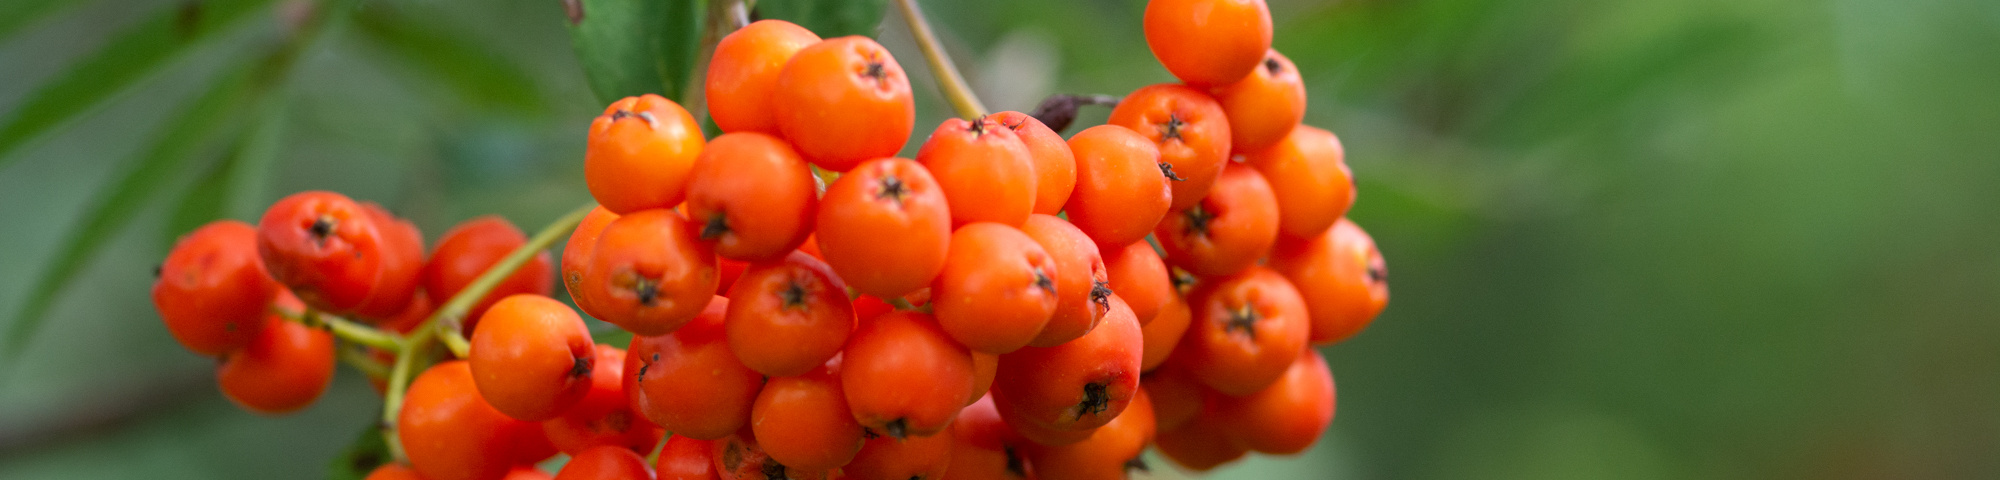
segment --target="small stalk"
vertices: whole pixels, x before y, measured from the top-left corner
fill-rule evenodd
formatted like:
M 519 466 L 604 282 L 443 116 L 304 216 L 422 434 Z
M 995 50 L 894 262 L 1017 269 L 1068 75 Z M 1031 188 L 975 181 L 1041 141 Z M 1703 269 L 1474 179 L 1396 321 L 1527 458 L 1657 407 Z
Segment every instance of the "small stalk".
M 443 330 L 442 325 L 457 325 L 470 309 L 504 280 L 533 257 L 570 233 L 596 205 L 587 205 L 561 217 L 535 233 L 525 244 L 508 254 L 443 304 L 401 343 L 385 389 L 382 423 L 384 437 L 395 457 L 400 460 L 407 460 L 397 436 L 396 424 L 411 378 L 421 362 L 418 357 L 428 352 Z M 464 338 L 453 331 L 451 336 L 462 342 Z M 454 350 L 454 354 L 463 357 L 463 353 Z
M 340 348 L 338 352 L 338 359 L 354 367 L 372 379 L 384 380 L 391 376 L 392 366 L 370 355 L 369 351 L 365 349 L 347 348 Z
M 392 351 L 399 350 L 404 339 L 395 333 L 382 330 L 357 322 L 315 310 L 308 309 L 303 312 L 293 311 L 273 306 L 269 311 L 289 321 L 295 322 L 313 328 L 325 329 L 342 341 Z
M 470 348 L 469 341 L 463 334 L 460 328 L 455 325 L 447 323 L 439 323 L 436 327 L 438 337 L 451 353 L 458 358 L 468 358 Z
M 974 93 L 944 49 L 915 0 L 896 0 L 900 10 L 928 63 L 933 76 L 937 79 L 940 89 L 959 116 L 968 119 L 984 116 L 988 111 Z

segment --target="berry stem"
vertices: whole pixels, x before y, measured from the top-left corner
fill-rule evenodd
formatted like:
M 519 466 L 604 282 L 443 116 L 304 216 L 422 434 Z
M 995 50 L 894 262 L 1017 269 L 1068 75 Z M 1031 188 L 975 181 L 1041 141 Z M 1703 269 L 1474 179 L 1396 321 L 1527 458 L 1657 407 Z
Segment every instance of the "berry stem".
M 316 311 L 309 310 L 305 315 L 305 323 L 310 326 L 317 324 L 325 326 L 333 335 L 347 342 L 393 351 L 399 349 L 404 341 L 402 337 L 394 333 L 382 330 L 350 320 Z
M 590 205 L 565 215 L 537 232 L 527 243 L 511 252 L 438 308 L 418 329 L 423 330 L 435 330 L 438 323 L 461 324 L 466 314 L 478 301 L 489 293 L 516 270 L 558 240 L 563 238 L 574 229 L 595 205 Z
M 338 352 L 339 359 L 354 367 L 372 379 L 387 379 L 391 373 L 391 365 L 371 356 L 366 349 L 348 348 L 341 348 Z
M 323 328 L 342 341 L 392 351 L 400 349 L 403 339 L 400 335 L 368 326 L 364 324 L 315 310 L 308 309 L 302 312 L 285 309 L 273 305 L 269 311 L 289 321 L 299 323 L 311 328 Z
M 468 358 L 470 348 L 469 341 L 458 328 L 450 324 L 442 322 L 436 325 L 437 336 L 456 358 Z
M 401 343 L 396 360 L 390 371 L 385 393 L 382 417 L 383 434 L 393 456 L 400 460 L 407 460 L 398 439 L 396 425 L 405 394 L 414 371 L 419 365 L 419 356 L 424 355 L 447 326 L 459 325 L 460 321 L 477 301 L 488 294 L 506 278 L 536 255 L 570 233 L 596 205 L 590 204 L 564 215 L 535 233 L 525 244 L 508 254 L 443 304 Z M 463 343 L 464 338 L 453 331 L 451 336 Z M 465 353 L 454 348 L 454 354 L 463 358 Z M 446 345 L 450 348 L 451 339 L 446 339 Z
M 942 91 L 959 116 L 968 119 L 984 116 L 988 111 L 976 96 L 944 49 L 915 0 L 897 0 L 898 5 L 930 68 Z

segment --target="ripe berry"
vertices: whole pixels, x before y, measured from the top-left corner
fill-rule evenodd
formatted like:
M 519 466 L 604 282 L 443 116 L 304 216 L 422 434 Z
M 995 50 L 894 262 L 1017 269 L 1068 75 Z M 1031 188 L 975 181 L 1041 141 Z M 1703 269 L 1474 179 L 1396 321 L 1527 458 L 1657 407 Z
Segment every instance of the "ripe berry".
M 441 299 L 450 299 L 514 250 L 526 244 L 527 238 L 517 227 L 501 217 L 489 215 L 465 221 L 446 233 L 436 246 L 420 273 L 423 287 L 428 295 Z M 464 331 L 472 332 L 485 311 L 501 299 L 514 294 L 550 295 L 553 288 L 549 280 L 553 274 L 551 257 L 543 250 L 503 280 L 469 310 L 465 317 Z
M 217 369 L 217 383 L 226 397 L 245 409 L 266 414 L 284 414 L 301 409 L 311 404 L 324 392 L 331 381 L 335 362 L 333 337 L 329 332 L 282 319 L 274 314 L 261 319 L 265 323 L 243 347 L 225 355 Z M 292 299 L 289 309 L 302 308 Z
M 717 42 L 707 70 L 705 82 L 705 99 L 709 113 L 716 126 L 726 132 L 759 132 L 777 135 L 779 131 L 774 113 L 778 111 L 774 104 L 779 74 L 788 61 L 800 50 L 821 41 L 820 37 L 805 28 L 784 20 L 767 19 L 754 22 L 725 36 Z
M 953 225 L 984 221 L 1019 227 L 1033 210 L 1037 195 L 1035 164 L 1026 146 L 1012 130 L 987 117 L 968 120 L 954 118 L 944 121 L 923 144 L 916 158 L 935 177 L 946 197 L 967 200 L 949 203 Z
M 1345 163 L 1343 149 L 1338 138 L 1329 131 L 1301 124 L 1274 146 L 1244 155 L 1245 164 L 1257 169 L 1270 184 L 1278 208 L 1280 233 L 1289 238 L 1304 239 L 1316 237 L 1330 227 L 1348 211 L 1355 198 L 1351 172 Z
M 1216 396 L 1215 411 L 1228 436 L 1233 442 L 1258 452 L 1284 455 L 1300 453 L 1314 444 L 1333 419 L 1336 406 L 1336 392 L 1334 380 L 1323 358 L 1313 349 L 1302 352 L 1281 377 L 1266 388 L 1242 397 Z
M 1142 326 L 1143 347 L 1142 371 L 1151 371 L 1160 366 L 1167 360 L 1190 325 L 1192 313 L 1185 299 L 1175 296 L 1160 308 L 1153 321 Z
M 729 292 L 726 328 L 730 347 L 743 364 L 768 376 L 795 376 L 816 368 L 839 353 L 854 328 L 854 314 L 844 286 L 824 263 L 803 253 L 794 252 L 782 260 L 752 264 Z
M 1162 429 L 1157 433 L 1154 445 L 1162 455 L 1189 470 L 1196 472 L 1206 472 L 1216 467 L 1243 457 L 1247 453 L 1247 449 L 1228 439 L 1225 433 L 1225 426 L 1211 414 L 1203 413 L 1175 430 Z
M 799 480 L 822 480 L 833 478 L 832 471 L 804 469 L 782 464 L 769 457 L 747 428 L 742 431 L 711 442 L 711 454 L 718 477 L 722 480 L 765 480 L 776 479 Z
M 764 381 L 764 376 L 743 365 L 731 350 L 725 337 L 724 320 L 729 299 L 716 297 L 698 317 L 671 334 L 658 336 L 635 336 L 627 352 L 625 371 L 627 397 L 634 408 L 656 424 L 676 435 L 705 440 L 722 438 L 745 426 L 749 418 L 751 405 Z
M 907 159 L 889 158 L 870 161 L 855 168 L 831 184 L 822 198 L 816 222 L 816 244 L 826 262 L 850 286 L 862 293 L 883 298 L 895 298 L 927 286 L 944 266 L 952 233 L 949 207 L 939 184 L 920 164 Z
M 751 427 L 759 445 L 774 461 L 795 468 L 811 470 L 829 470 L 847 464 L 860 450 L 863 439 L 863 429 L 850 412 L 840 381 L 840 360 L 836 359 L 797 376 L 770 378 L 756 399 L 752 411 Z
M 434 313 L 436 306 L 427 292 L 419 290 L 411 299 L 408 305 L 402 312 L 390 317 L 383 318 L 376 322 L 375 327 L 395 332 L 406 335 L 427 320 Z
M 599 206 L 593 208 L 580 222 L 566 242 L 562 252 L 560 271 L 562 282 L 574 303 L 588 315 L 601 318 L 600 314 L 603 310 L 587 302 L 582 285 L 584 275 L 599 237 L 606 226 L 620 216 Z
M 1386 305 L 1389 298 L 1386 265 L 1372 238 L 1356 224 L 1344 218 L 1324 233 L 1312 239 L 1300 241 L 1287 239 L 1274 250 L 1270 266 L 1299 287 L 1311 318 L 1311 339 L 1316 344 L 1331 344 L 1347 339 L 1367 327 Z
M 1250 74 L 1239 81 L 1214 90 L 1215 96 L 1229 118 L 1232 150 L 1239 153 L 1253 152 L 1269 147 L 1284 138 L 1303 119 L 1307 104 L 1306 90 L 1298 71 L 1290 60 L 1275 50 L 1269 50 Z
M 1207 94 L 1188 86 L 1169 84 L 1160 84 L 1141 88 L 1127 95 L 1113 111 L 1108 123 L 1128 128 L 1155 142 L 1158 148 L 1161 173 L 1169 179 L 1173 191 L 1172 210 L 1180 210 L 1190 207 L 1207 193 L 1231 153 L 1229 123 L 1220 105 Z
M 1189 373 L 1172 362 L 1168 362 L 1142 376 L 1141 386 L 1152 404 L 1158 429 L 1164 431 L 1177 429 L 1195 419 L 1205 408 L 1212 393 Z
M 161 265 L 152 289 L 153 302 L 169 332 L 187 349 L 203 355 L 222 355 L 248 344 L 263 326 L 267 306 L 280 289 L 267 273 L 257 251 L 257 230 L 246 223 L 224 219 L 208 224 L 180 238 Z
M 538 469 L 532 464 L 526 465 L 518 465 L 511 469 L 501 480 L 553 480 L 554 477 Z
M 271 275 L 313 308 L 338 314 L 353 314 L 374 318 L 390 317 L 405 309 L 417 287 L 418 273 L 423 261 L 423 247 L 419 233 L 409 223 L 394 218 L 372 204 L 359 204 L 335 192 L 307 191 L 281 199 L 266 211 L 259 224 L 258 251 Z
M 1199 275 L 1218 276 L 1233 274 L 1253 265 L 1269 251 L 1277 239 L 1279 211 L 1270 186 L 1256 170 L 1244 165 L 1231 164 L 1223 172 L 1210 194 L 1191 207 L 1168 214 L 1154 231 L 1168 262 Z
M 514 419 L 495 409 L 478 394 L 469 364 L 465 361 L 448 361 L 430 367 L 410 384 L 396 424 L 398 437 L 413 468 L 430 480 L 489 480 L 502 478 L 525 452 L 517 439 L 520 430 L 531 429 L 539 431 L 535 424 Z
M 1060 273 L 1054 259 L 1030 237 L 1015 228 L 1000 224 L 983 222 L 965 225 L 953 234 L 946 266 L 932 284 L 932 307 L 939 322 L 954 339 L 974 350 L 997 354 L 1010 352 L 1027 345 L 1042 329 L 1055 310 L 1058 294 L 1055 280 Z
M 1064 208 L 1070 221 L 1101 245 L 1125 245 L 1142 240 L 1168 211 L 1173 198 L 1173 190 L 1169 179 L 1161 174 L 1161 157 L 1159 147 L 1152 141 L 1128 128 L 1116 125 L 1100 125 L 1083 130 L 1072 137 L 1067 144 L 1074 153 L 1077 173 L 1076 185 Z
M 623 349 L 607 345 L 596 345 L 594 365 L 588 392 L 580 401 L 556 418 L 541 422 L 542 429 L 553 445 L 562 451 L 573 455 L 593 446 L 606 445 L 618 446 L 635 451 L 648 451 L 661 440 L 663 431 L 645 418 L 629 402 L 624 383 L 624 367 L 627 355 Z
M 700 226 L 700 240 L 713 244 L 718 256 L 747 261 L 776 259 L 799 247 L 812 232 L 818 202 L 814 176 L 809 166 L 790 146 L 774 136 L 758 133 L 731 133 L 717 137 L 708 144 L 695 164 L 689 180 L 686 213 L 691 222 Z
M 997 374 L 999 355 L 976 351 L 971 351 L 973 361 L 974 387 L 972 394 L 966 401 L 967 406 L 977 401 L 989 393 Z
M 691 438 L 679 435 L 673 435 L 668 438 L 659 452 L 654 466 L 658 480 L 714 480 L 718 478 L 711 452 L 711 442 Z
M 1155 432 L 1153 408 L 1142 390 L 1136 394 L 1128 408 L 1108 423 L 1092 432 L 1089 437 L 1077 443 L 1058 446 L 1028 445 L 1027 452 L 1028 460 L 1037 467 L 1038 477 L 1047 480 L 1086 480 L 1127 478 L 1133 470 L 1144 471 L 1148 468 L 1140 455 L 1153 440 Z
M 700 128 L 692 116 L 681 105 L 657 95 L 647 94 L 622 99 L 611 104 L 591 123 L 584 161 L 586 183 L 592 195 L 606 210 L 623 215 L 649 209 L 670 208 L 682 202 L 687 175 L 705 143 Z
M 1114 295 L 1110 297 L 1111 307 L 1102 324 L 1083 337 L 1054 347 L 1028 347 L 1001 356 L 994 389 L 996 405 L 1004 418 L 1024 436 L 1043 444 L 1069 443 L 1084 438 L 1087 434 L 1045 436 L 1051 432 L 1085 432 L 1105 424 L 1125 410 L 1139 386 L 1141 351 L 1141 331 L 1127 306 Z
M 908 77 L 888 51 L 872 39 L 859 35 L 824 40 L 800 50 L 788 61 L 779 75 L 774 100 L 778 128 L 811 163 L 828 170 L 846 171 L 865 160 L 896 155 L 910 135 L 914 121 L 914 107 Z
M 523 294 L 506 297 L 493 306 L 471 338 L 469 360 L 480 394 L 494 407 L 514 418 L 529 421 L 550 420 L 580 401 L 591 388 L 595 356 L 587 325 L 570 307 L 547 297 Z
M 1056 307 L 1048 322 L 1028 345 L 1042 347 L 1055 346 L 1082 336 L 1094 329 L 1109 309 L 1109 297 L 1114 293 L 1107 279 L 1107 270 L 1097 247 L 1085 233 L 1060 218 L 1049 215 L 1035 214 L 1022 226 L 1022 231 L 1044 248 L 1056 263 L 1055 282 L 1058 300 Z
M 1272 21 L 1264 0 L 1150 0 L 1144 14 L 1144 33 L 1150 50 L 1170 72 L 1187 84 L 1198 86 L 1230 85 L 1248 75 L 1269 48 L 1272 40 Z
M 942 478 L 948 480 L 1021 480 L 1031 477 L 1031 466 L 1026 462 L 1025 449 L 1029 441 L 1019 436 L 999 415 L 991 396 L 987 396 L 965 407 L 951 427 L 953 443 L 949 466 Z
M 1162 307 L 1177 295 L 1172 285 L 1166 264 L 1149 243 L 1142 241 L 1124 245 L 1103 248 L 1103 256 L 1109 288 L 1128 302 L 1142 326 L 1149 326 Z
M 372 470 L 370 474 L 362 480 L 425 480 L 419 475 L 415 471 L 404 465 L 396 463 L 385 463 Z
M 557 474 L 554 480 L 653 480 L 654 475 L 645 459 L 630 449 L 614 446 L 596 446 L 573 455 Z
M 714 295 L 719 281 L 716 258 L 711 248 L 697 239 L 697 227 L 686 222 L 678 213 L 663 208 L 629 213 L 610 223 L 600 235 L 583 282 L 584 296 L 601 311 L 590 312 L 599 318 L 639 335 L 659 335 L 671 332 L 697 315 Z
M 953 447 L 953 436 L 948 431 L 929 436 L 898 438 L 877 433 L 868 437 L 860 451 L 850 463 L 842 468 L 843 474 L 858 480 L 902 480 L 911 479 L 928 480 L 942 478 L 950 464 Z
M 1278 378 L 1306 346 L 1310 328 L 1306 307 L 1297 290 L 1279 274 L 1263 267 L 1253 267 L 1237 275 L 1202 284 L 1188 300 L 1194 317 L 1174 356 L 1196 379 L 1226 395 L 1247 395 L 1263 388 Z
M 1026 147 L 1032 160 L 1036 190 L 1033 212 L 1054 215 L 1061 211 L 1075 187 L 1077 180 L 1077 168 L 1072 150 L 1061 136 L 1035 117 L 1016 111 L 994 113 L 987 118 L 1011 129 Z
M 855 420 L 876 434 L 895 439 L 931 436 L 944 430 L 962 407 L 975 386 L 975 368 L 971 351 L 953 340 L 928 314 L 900 310 L 862 321 L 843 351 L 840 375 L 845 398 Z

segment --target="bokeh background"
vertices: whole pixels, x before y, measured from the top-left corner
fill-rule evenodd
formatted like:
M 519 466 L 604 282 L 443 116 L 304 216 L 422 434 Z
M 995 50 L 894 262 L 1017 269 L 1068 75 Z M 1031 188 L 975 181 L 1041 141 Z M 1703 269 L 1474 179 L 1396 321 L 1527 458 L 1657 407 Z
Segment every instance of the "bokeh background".
M 2000 478 L 2000 18 L 2000 2 L 1972 0 L 1271 0 L 1278 48 L 1295 60 L 1310 86 L 1309 123 L 1340 133 L 1361 189 L 1352 217 L 1374 234 L 1390 263 L 1393 303 L 1370 330 L 1325 350 L 1339 383 L 1339 414 L 1319 446 L 1299 457 L 1250 459 L 1219 470 L 1214 478 L 1469 479 Z M 167 335 L 147 300 L 151 269 L 176 235 L 215 215 L 251 219 L 265 204 L 293 190 L 329 189 L 392 206 L 435 238 L 458 220 L 496 212 L 531 230 L 589 199 L 580 172 L 585 124 L 600 108 L 581 75 L 557 1 L 361 0 L 358 13 L 297 47 L 294 67 L 275 81 L 226 82 L 296 36 L 310 2 L 287 0 L 257 9 L 145 71 L 124 93 L 0 156 L 0 316 L 9 326 L 70 242 L 104 242 L 51 302 L 43 327 L 0 363 L 0 479 L 315 478 L 379 409 L 376 395 L 348 368 L 313 409 L 283 418 L 265 418 L 235 409 L 213 388 L 213 361 L 184 352 Z M 1172 78 L 1149 56 L 1140 31 L 1141 0 L 969 2 L 924 1 L 959 63 L 991 108 L 1028 110 L 1047 93 L 1121 93 Z M 104 48 L 117 33 L 186 7 L 181 0 L 5 0 L 0 9 L 0 119 L 17 115 L 42 85 Z M 892 13 L 878 34 L 916 79 L 920 136 L 948 115 L 900 18 Z M 131 204 L 131 223 L 88 228 L 87 213 L 113 200 Z M 216 91 L 245 93 L 219 117 L 189 110 Z M 1107 111 L 1086 108 L 1079 125 L 1101 123 Z M 161 156 L 176 160 L 133 174 Z

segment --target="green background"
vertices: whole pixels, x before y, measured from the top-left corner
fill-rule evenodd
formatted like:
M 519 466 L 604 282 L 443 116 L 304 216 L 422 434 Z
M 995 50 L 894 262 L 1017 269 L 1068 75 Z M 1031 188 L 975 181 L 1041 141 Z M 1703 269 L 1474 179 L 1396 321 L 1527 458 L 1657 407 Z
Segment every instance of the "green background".
M 1215 478 L 2000 478 L 2000 176 L 2000 2 L 1966 0 L 1350 0 L 1327 2 L 1272 0 L 1277 47 L 1296 62 L 1310 85 L 1309 123 L 1340 133 L 1361 184 L 1353 218 L 1376 236 L 1392 270 L 1393 302 L 1370 330 L 1326 351 L 1341 392 L 1337 419 L 1318 446 L 1300 457 L 1251 459 L 1219 470 Z M 589 199 L 580 173 L 585 124 L 600 108 L 580 71 L 557 1 L 372 1 L 356 6 L 374 21 L 337 22 L 301 52 L 292 75 L 250 114 L 199 137 L 133 217 L 55 298 L 43 327 L 17 356 L 0 359 L 0 479 L 311 478 L 374 416 L 378 397 L 348 368 L 313 409 L 274 419 L 236 410 L 213 387 L 213 361 L 182 351 L 165 332 L 147 300 L 151 269 L 186 223 L 176 211 L 214 211 L 246 218 L 285 192 L 324 188 L 383 203 L 421 225 L 431 240 L 460 219 L 496 212 L 531 230 Z M 16 313 L 102 188 L 110 188 L 194 96 L 289 32 L 302 3 L 281 0 L 161 63 L 116 97 L 0 158 L 0 316 Z M 1140 30 L 1141 1 L 1032 0 L 969 2 L 925 1 L 951 52 L 990 108 L 1028 110 L 1047 93 L 1121 93 L 1171 78 L 1149 55 Z M 0 20 L 0 112 L 11 118 L 43 84 L 107 44 L 112 35 L 181 4 L 170 0 L 5 0 Z M 892 11 L 879 36 L 916 78 L 918 138 L 948 115 L 906 30 Z M 249 131 L 274 139 L 265 181 L 202 187 Z M 1106 111 L 1087 108 L 1078 125 L 1102 122 Z

